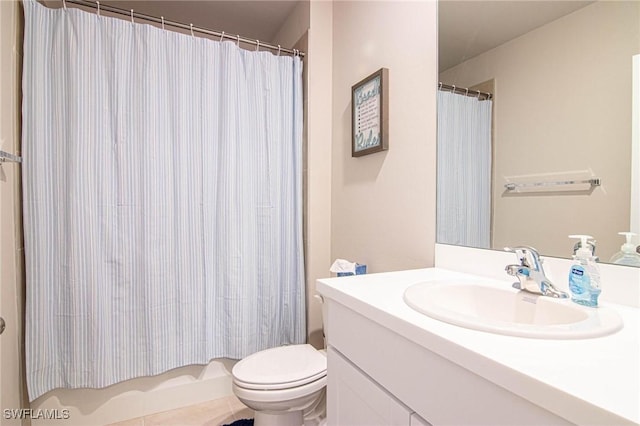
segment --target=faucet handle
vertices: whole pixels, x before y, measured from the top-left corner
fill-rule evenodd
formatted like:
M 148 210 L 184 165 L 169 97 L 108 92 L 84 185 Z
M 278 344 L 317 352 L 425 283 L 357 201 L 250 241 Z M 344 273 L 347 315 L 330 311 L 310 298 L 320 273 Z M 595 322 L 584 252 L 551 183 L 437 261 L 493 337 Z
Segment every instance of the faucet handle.
M 526 266 L 539 271 L 541 262 L 538 251 L 534 248 L 529 246 L 518 246 L 516 247 L 505 247 L 504 250 L 510 252 L 515 253 L 519 260 L 522 266 Z

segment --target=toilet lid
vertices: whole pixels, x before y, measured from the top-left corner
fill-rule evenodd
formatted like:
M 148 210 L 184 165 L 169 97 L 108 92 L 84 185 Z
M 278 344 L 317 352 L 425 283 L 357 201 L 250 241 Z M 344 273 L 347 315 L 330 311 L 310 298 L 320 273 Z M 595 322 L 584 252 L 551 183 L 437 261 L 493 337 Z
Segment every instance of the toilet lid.
M 233 367 L 232 374 L 237 384 L 244 387 L 258 389 L 280 389 L 304 385 L 325 376 L 327 365 L 326 356 L 308 344 L 277 347 L 261 351 L 248 356 L 240 361 Z

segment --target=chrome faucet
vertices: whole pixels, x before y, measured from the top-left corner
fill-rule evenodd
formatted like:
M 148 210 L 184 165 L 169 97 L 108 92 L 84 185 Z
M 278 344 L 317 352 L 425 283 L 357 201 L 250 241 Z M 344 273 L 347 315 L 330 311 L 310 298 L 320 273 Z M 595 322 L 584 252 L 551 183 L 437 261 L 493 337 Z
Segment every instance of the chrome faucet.
M 546 296 L 558 298 L 566 298 L 570 296 L 567 293 L 557 289 L 550 280 L 546 277 L 542 266 L 542 262 L 537 251 L 533 247 L 521 246 L 512 248 L 506 246 L 503 250 L 515 253 L 519 260 L 520 264 L 506 265 L 505 270 L 509 275 L 517 277 L 519 281 L 512 284 L 514 288 Z

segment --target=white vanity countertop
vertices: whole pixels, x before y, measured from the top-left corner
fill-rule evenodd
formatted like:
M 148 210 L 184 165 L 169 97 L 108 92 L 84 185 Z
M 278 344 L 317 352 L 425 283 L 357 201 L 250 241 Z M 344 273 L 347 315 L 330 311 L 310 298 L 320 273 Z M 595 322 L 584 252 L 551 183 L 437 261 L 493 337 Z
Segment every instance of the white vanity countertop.
M 421 281 L 450 279 L 474 280 L 486 284 L 510 287 L 511 281 L 494 280 L 437 268 L 423 269 L 317 280 L 317 290 L 323 297 L 336 301 L 385 327 L 504 388 L 576 424 L 603 423 L 597 419 L 604 419 L 609 425 L 626 424 L 640 424 L 640 309 L 604 303 L 618 312 L 624 321 L 623 329 L 609 336 L 576 340 L 554 340 L 514 337 L 467 329 L 436 320 L 415 311 L 404 303 L 403 294 L 406 288 Z

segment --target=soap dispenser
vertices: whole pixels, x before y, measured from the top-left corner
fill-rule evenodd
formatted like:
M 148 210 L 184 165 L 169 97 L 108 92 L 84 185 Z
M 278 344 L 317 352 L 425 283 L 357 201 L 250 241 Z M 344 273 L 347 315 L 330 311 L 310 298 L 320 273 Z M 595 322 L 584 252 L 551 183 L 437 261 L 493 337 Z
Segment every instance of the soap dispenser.
M 631 241 L 632 237 L 638 235 L 631 232 L 619 232 L 618 234 L 626 237 L 626 243 L 621 246 L 620 252 L 614 254 L 610 260 L 612 263 L 617 264 L 631 266 L 640 267 L 640 255 L 636 251 L 636 247 Z
M 572 301 L 581 305 L 591 307 L 597 307 L 598 303 L 598 298 L 601 292 L 599 283 L 600 279 L 599 268 L 591 249 L 589 242 L 592 237 L 588 235 L 570 235 L 569 238 L 576 238 L 580 239 L 580 246 L 573 257 L 573 262 L 570 268 L 569 277 L 569 286 Z

